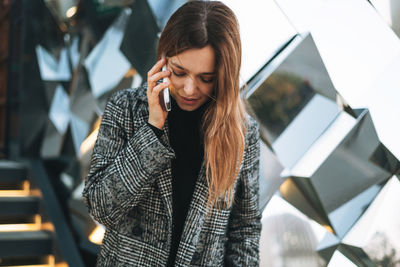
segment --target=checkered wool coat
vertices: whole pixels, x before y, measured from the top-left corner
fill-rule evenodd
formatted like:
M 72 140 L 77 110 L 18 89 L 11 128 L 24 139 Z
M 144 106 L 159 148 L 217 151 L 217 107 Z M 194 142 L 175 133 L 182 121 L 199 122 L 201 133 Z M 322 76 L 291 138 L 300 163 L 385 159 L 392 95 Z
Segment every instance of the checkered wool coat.
M 159 140 L 147 123 L 149 114 L 145 85 L 136 89 L 125 89 L 113 94 L 106 105 L 92 157 L 90 171 L 85 181 L 83 199 L 94 219 L 106 226 L 106 232 L 96 266 L 138 266 L 143 267 L 165 266 L 169 255 L 172 229 L 172 187 L 171 162 L 175 154 L 169 144 L 168 135 L 168 117 L 163 129 L 164 133 Z M 246 136 L 245 152 L 240 171 L 235 184 L 235 202 L 230 208 L 213 209 L 210 215 L 206 216 L 206 208 L 208 187 L 205 177 L 204 160 L 197 180 L 176 257 L 175 266 L 259 266 L 259 240 L 261 228 L 260 213 L 258 206 L 259 148 L 258 124 L 249 116 L 250 122 Z

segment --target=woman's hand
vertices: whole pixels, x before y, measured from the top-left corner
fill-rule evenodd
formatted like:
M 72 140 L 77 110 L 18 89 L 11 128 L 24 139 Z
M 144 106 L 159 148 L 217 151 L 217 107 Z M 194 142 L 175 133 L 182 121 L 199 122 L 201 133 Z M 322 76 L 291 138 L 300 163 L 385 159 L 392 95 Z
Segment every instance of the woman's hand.
M 157 62 L 148 73 L 147 84 L 148 82 L 147 95 L 149 107 L 149 118 L 148 122 L 157 128 L 162 129 L 168 114 L 164 106 L 162 93 L 160 96 L 160 91 L 166 88 L 170 83 L 169 81 L 157 84 L 157 81 L 161 79 L 170 75 L 170 71 L 159 71 L 165 63 L 166 65 L 166 60 L 167 59 L 163 58 Z

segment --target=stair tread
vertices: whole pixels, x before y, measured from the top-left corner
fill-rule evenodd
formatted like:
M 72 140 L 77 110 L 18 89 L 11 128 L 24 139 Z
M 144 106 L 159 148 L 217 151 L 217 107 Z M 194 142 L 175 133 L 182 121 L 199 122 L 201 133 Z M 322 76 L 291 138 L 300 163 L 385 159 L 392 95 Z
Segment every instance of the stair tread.
M 23 169 L 25 170 L 26 168 L 24 164 L 18 162 L 6 160 L 0 160 L 0 169 Z
M 5 183 L 16 183 L 21 182 L 27 180 L 27 169 L 25 165 L 21 163 L 5 160 L 0 160 L 0 182 Z
M 38 196 L 8 196 L 6 197 L 0 197 L 0 216 L 31 216 L 39 213 L 40 199 Z
M 52 232 L 45 230 L 40 230 L 38 231 L 25 231 L 5 232 L 0 232 L 0 242 L 5 242 L 17 240 L 51 240 L 52 238 Z
M 52 232 L 44 230 L 38 231 L 32 231 L 10 232 L 0 232 L 0 258 L 13 257 L 26 257 L 33 256 L 37 257 L 52 254 L 53 240 L 53 236 Z
M 39 196 L 7 196 L 1 197 L 0 195 L 0 206 L 2 202 L 29 202 L 41 200 Z

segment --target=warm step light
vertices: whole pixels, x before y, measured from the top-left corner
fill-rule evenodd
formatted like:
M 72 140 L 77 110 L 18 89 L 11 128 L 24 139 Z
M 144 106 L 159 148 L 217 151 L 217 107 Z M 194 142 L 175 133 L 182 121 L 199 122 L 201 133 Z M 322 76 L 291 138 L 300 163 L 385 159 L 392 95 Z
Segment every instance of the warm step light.
M 28 196 L 32 195 L 32 192 L 34 191 L 36 192 L 37 190 L 30 190 L 30 182 L 28 181 L 24 181 L 21 190 L 0 190 L 0 197 L 4 197 L 23 196 Z
M 47 264 L 42 264 L 26 265 L 8 266 L 11 267 L 68 267 L 68 264 L 65 262 L 55 263 L 55 259 L 53 255 L 49 255 L 48 257 L 47 255 Z
M 93 243 L 100 245 L 102 244 L 103 239 L 105 231 L 104 227 L 99 225 L 98 225 L 89 236 L 89 240 Z
M 42 223 L 42 219 L 40 215 L 38 213 L 34 218 L 34 223 L 30 223 L 22 224 L 24 223 L 18 224 L 0 224 L 0 232 L 10 232 L 29 231 L 36 231 L 43 230 L 54 231 L 54 226 L 52 223 L 48 222 Z

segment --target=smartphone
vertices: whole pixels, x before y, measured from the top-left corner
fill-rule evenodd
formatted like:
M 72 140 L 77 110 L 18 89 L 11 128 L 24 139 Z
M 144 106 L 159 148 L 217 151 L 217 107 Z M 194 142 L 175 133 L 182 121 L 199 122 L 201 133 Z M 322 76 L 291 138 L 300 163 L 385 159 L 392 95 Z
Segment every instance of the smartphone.
M 162 100 L 163 98 L 164 105 L 167 111 L 171 111 L 171 103 L 170 96 L 169 87 L 168 87 L 162 90 Z M 165 64 L 162 68 L 162 71 L 166 71 L 167 69 L 167 68 Z M 168 80 L 167 76 L 166 78 L 165 76 L 162 81 L 163 82 L 167 82 Z

